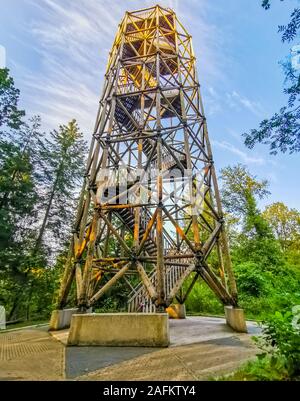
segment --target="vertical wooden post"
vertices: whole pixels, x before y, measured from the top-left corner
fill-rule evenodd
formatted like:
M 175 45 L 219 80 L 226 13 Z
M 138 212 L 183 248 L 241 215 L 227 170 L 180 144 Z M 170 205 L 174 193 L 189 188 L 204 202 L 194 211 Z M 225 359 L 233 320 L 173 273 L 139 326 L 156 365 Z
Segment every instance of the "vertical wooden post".
M 225 273 L 224 261 L 223 256 L 221 244 L 219 238 L 217 241 L 217 252 L 220 266 L 219 268 L 220 272 L 220 276 L 223 284 L 226 289 L 227 289 L 227 283 Z
M 157 146 L 157 152 L 158 176 L 157 180 L 158 202 L 157 220 L 156 227 L 157 253 L 157 291 L 158 297 L 157 304 L 160 312 L 164 312 L 165 300 L 165 288 L 164 257 L 163 230 L 163 215 L 162 198 L 163 194 L 161 168 L 162 161 L 161 152 L 162 143 L 161 145 L 161 139 L 158 139 Z
M 108 253 L 109 245 L 110 233 L 110 229 L 107 225 L 106 230 L 106 235 L 104 243 L 103 252 L 103 256 L 106 257 Z M 108 219 L 111 223 L 112 217 L 112 215 L 110 211 L 108 214 Z
M 59 309 L 63 309 L 66 303 L 67 298 L 69 291 L 68 283 L 70 280 L 71 275 L 72 277 L 72 272 L 74 269 L 74 236 L 72 236 L 71 242 L 70 242 L 68 254 L 62 280 L 60 287 L 58 298 L 57 307 Z
M 76 284 L 77 298 L 77 302 L 79 302 L 81 292 L 82 284 L 82 274 L 81 267 L 79 263 L 77 263 L 75 268 L 76 276 Z
M 157 215 L 156 233 L 157 249 L 157 294 L 158 298 L 157 300 L 158 312 L 165 312 L 166 301 L 165 296 L 165 283 L 164 254 L 163 231 L 163 207 L 162 203 L 163 195 L 162 168 L 162 151 L 161 128 L 161 105 L 160 82 L 160 43 L 159 36 L 160 38 L 159 25 L 159 7 L 156 7 L 157 48 L 156 63 L 156 79 L 157 83 L 156 98 L 156 114 L 157 132 L 158 136 L 157 141 L 157 198 L 158 196 L 157 203 L 158 208 Z
M 227 235 L 225 230 L 223 218 L 224 218 L 221 201 L 220 191 L 219 190 L 215 168 L 213 161 L 212 154 L 211 144 L 209 139 L 207 126 L 202 99 L 199 87 L 200 104 L 201 112 L 204 119 L 203 124 L 204 136 L 206 143 L 207 148 L 208 156 L 211 162 L 211 174 L 213 183 L 214 191 L 218 213 L 220 220 L 221 218 L 222 224 L 221 235 L 222 249 L 224 253 L 224 266 L 228 276 L 228 282 L 231 295 L 235 304 L 237 304 L 237 288 L 233 270 L 229 248 Z
M 97 213 L 95 213 L 93 218 L 91 232 L 90 237 L 85 264 L 83 272 L 82 284 L 79 299 L 79 308 L 84 312 L 89 306 L 88 294 L 90 282 L 91 280 L 92 266 L 96 241 L 98 232 L 98 227 L 99 221 Z
M 176 178 L 174 178 L 174 199 L 176 210 L 175 217 L 177 222 L 179 218 L 178 210 L 178 206 L 177 191 Z M 176 230 L 176 239 L 177 251 L 181 250 L 180 249 L 180 241 L 181 243 L 180 236 L 178 230 Z

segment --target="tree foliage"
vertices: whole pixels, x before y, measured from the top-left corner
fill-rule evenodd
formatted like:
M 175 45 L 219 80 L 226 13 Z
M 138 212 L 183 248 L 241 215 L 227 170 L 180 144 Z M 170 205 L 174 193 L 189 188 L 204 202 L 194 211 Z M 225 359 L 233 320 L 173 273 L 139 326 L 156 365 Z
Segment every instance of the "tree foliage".
M 257 196 L 260 200 L 269 194 L 268 187 L 268 182 L 265 180 L 259 180 L 249 172 L 245 166 L 239 164 L 235 166 L 229 166 L 221 170 L 222 188 L 222 199 L 224 208 L 226 212 L 238 217 L 242 217 L 247 215 L 247 210 L 251 207 L 249 198 Z
M 288 62 L 282 63 L 285 76 L 285 85 L 284 92 L 288 97 L 287 105 L 283 107 L 269 119 L 262 120 L 258 129 L 253 129 L 248 133 L 244 134 L 246 147 L 253 148 L 258 143 L 269 145 L 270 153 L 275 155 L 279 151 L 284 152 L 288 151 L 291 153 L 300 151 L 300 75 L 299 70 L 294 70 L 290 56 Z M 289 24 L 278 26 L 278 31 L 281 35 L 282 42 L 292 43 L 299 36 L 300 22 L 300 8 L 296 7 L 291 14 Z M 262 4 L 265 9 L 269 9 L 271 4 L 270 0 L 264 0 Z
M 15 129 L 19 129 L 23 122 L 23 118 L 25 115 L 25 110 L 19 110 L 18 105 L 20 93 L 18 89 L 16 89 L 12 77 L 10 77 L 8 69 L 0 69 L 0 133 L 2 137 L 8 134 L 9 130 Z
M 40 246 L 45 239 L 48 242 L 53 240 L 58 250 L 62 250 L 59 244 L 68 238 L 70 228 L 75 208 L 76 197 L 75 195 L 81 182 L 83 175 L 85 162 L 86 144 L 75 120 L 73 120 L 66 125 L 61 125 L 58 130 L 54 130 L 46 140 L 44 159 L 46 163 L 46 174 L 44 184 L 43 192 L 41 196 L 42 223 L 39 230 L 36 247 Z
M 0 70 L 0 128 L 1 132 L 0 147 L 0 303 L 6 306 L 8 320 L 33 316 L 39 318 L 47 316 L 51 308 L 54 289 L 57 283 L 55 277 L 57 269 L 53 269 L 54 258 L 63 248 L 68 239 L 67 228 L 72 220 L 78 185 L 84 163 L 85 145 L 78 127 L 74 120 L 48 135 L 41 131 L 41 120 L 37 115 L 28 121 L 24 112 L 18 108 L 20 92 L 16 89 L 7 69 Z M 47 247 L 42 245 L 47 238 Z
M 299 243 L 295 234 L 293 221 L 297 215 L 297 210 L 289 214 L 290 209 L 280 203 L 283 217 L 278 216 L 277 209 L 267 207 L 265 212 L 261 212 L 258 206 L 258 201 L 267 195 L 267 182 L 254 177 L 244 166 L 232 166 L 222 170 L 222 192 L 227 212 L 226 220 L 238 219 L 236 224 L 227 224 L 230 230 L 231 246 L 234 269 L 237 281 L 240 303 L 246 309 L 248 316 L 264 318 L 278 310 L 287 310 L 300 302 L 299 286 L 300 282 L 300 264 L 295 249 L 299 248 Z M 290 245 L 283 250 L 275 229 L 282 219 L 288 219 L 287 225 L 290 229 L 291 239 Z
M 266 207 L 263 213 L 263 216 L 269 224 L 272 229 L 275 236 L 280 243 L 283 251 L 285 251 L 292 247 L 295 242 L 300 246 L 300 213 L 295 209 L 289 209 L 284 203 L 280 202 L 276 202 Z

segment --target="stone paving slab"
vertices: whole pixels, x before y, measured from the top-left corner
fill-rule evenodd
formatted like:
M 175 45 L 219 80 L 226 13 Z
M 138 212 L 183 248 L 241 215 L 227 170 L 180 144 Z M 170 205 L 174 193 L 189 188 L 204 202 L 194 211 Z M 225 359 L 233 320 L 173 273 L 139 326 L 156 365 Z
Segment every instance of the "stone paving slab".
M 64 371 L 65 360 L 64 359 L 64 346 L 50 337 L 47 331 L 39 328 L 40 329 L 25 329 L 20 331 L 0 334 L 0 380 L 63 380 L 65 376 Z

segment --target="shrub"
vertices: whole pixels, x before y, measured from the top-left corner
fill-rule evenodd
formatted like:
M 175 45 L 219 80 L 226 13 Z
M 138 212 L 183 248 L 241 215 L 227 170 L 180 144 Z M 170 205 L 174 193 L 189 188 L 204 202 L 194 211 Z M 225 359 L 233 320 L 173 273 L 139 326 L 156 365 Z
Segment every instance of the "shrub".
M 291 377 L 300 374 L 300 333 L 299 329 L 294 328 L 292 323 L 293 315 L 289 310 L 287 313 L 276 312 L 274 316 L 268 319 L 265 323 L 263 329 L 262 336 L 257 338 L 256 339 L 257 344 L 264 352 L 264 354 L 260 355 L 260 359 L 267 357 L 269 357 L 271 367 L 281 368 L 284 372 L 288 372 Z
M 254 338 L 258 346 L 264 353 L 257 355 L 257 359 L 249 362 L 241 368 L 229 376 L 222 377 L 216 380 L 235 381 L 286 381 L 295 379 L 298 380 L 300 372 L 300 330 L 293 328 L 292 322 L 293 316 L 291 312 L 282 313 L 276 312 L 274 316 L 268 319 L 263 325 L 262 336 Z
M 207 285 L 207 284 L 199 280 L 195 285 L 186 302 L 187 312 L 198 313 L 210 314 L 217 315 L 224 313 L 224 308 L 220 301 L 216 297 L 212 291 Z M 192 279 L 188 278 L 184 286 L 185 290 L 187 289 Z
M 240 264 L 236 266 L 235 270 L 238 289 L 241 294 L 249 295 L 254 297 L 258 297 L 266 293 L 268 285 L 268 278 L 266 273 L 262 273 L 262 267 L 252 262 L 246 262 Z

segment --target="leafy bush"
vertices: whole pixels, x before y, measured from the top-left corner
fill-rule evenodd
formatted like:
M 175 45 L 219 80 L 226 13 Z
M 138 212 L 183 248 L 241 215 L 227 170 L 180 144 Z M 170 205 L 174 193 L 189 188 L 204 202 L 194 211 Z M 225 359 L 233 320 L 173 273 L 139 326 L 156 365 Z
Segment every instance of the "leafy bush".
M 195 313 L 214 314 L 218 315 L 224 313 L 224 308 L 220 301 L 216 297 L 210 288 L 203 282 L 199 280 L 195 285 L 186 302 L 187 313 Z M 185 291 L 191 282 L 192 278 L 186 280 L 184 287 Z
M 266 293 L 268 285 L 267 275 L 262 273 L 260 266 L 252 262 L 246 262 L 238 265 L 235 269 L 237 284 L 240 293 L 251 296 L 258 297 Z
M 265 353 L 260 355 L 260 359 L 270 356 L 270 365 L 272 367 L 281 368 L 284 372 L 288 372 L 290 377 L 300 374 L 300 330 L 293 327 L 292 323 L 293 315 L 289 310 L 287 313 L 276 312 L 274 317 L 268 319 L 265 323 L 261 337 L 255 338 L 258 345 Z
M 253 381 L 284 381 L 298 379 L 300 374 L 300 330 L 293 328 L 292 322 L 293 316 L 292 312 L 281 313 L 276 311 L 275 315 L 263 323 L 262 335 L 259 337 L 253 337 L 258 346 L 263 352 L 257 356 L 257 359 L 249 362 L 237 371 L 231 375 L 219 378 L 218 380 Z

